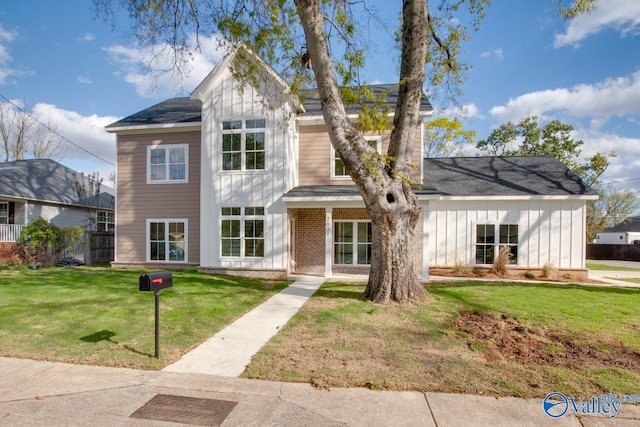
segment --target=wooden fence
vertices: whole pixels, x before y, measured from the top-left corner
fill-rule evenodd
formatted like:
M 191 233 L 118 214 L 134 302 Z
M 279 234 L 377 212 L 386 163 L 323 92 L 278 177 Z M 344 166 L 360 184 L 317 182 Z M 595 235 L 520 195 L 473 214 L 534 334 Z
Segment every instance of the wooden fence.
M 617 260 L 640 261 L 640 245 L 626 244 L 587 244 L 587 259 L 602 260 Z
M 88 249 L 89 255 L 88 253 L 89 262 L 86 264 L 98 264 L 109 263 L 114 260 L 114 232 L 89 232 L 87 237 Z
M 86 232 L 81 240 L 76 243 L 69 251 L 65 252 L 64 256 L 73 258 L 83 262 L 87 265 L 102 264 L 109 263 L 114 260 L 114 236 L 113 232 Z

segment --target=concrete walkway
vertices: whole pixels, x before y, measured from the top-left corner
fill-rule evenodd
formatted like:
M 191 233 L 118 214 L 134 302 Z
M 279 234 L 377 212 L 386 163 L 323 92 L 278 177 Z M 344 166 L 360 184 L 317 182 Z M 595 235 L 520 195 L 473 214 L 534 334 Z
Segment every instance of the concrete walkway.
M 186 354 L 176 362 L 164 368 L 163 371 L 172 372 L 193 373 L 237 377 L 243 372 L 253 357 L 303 305 L 320 286 L 324 281 L 324 277 L 304 276 L 296 276 L 295 282 L 222 330 L 199 346 Z

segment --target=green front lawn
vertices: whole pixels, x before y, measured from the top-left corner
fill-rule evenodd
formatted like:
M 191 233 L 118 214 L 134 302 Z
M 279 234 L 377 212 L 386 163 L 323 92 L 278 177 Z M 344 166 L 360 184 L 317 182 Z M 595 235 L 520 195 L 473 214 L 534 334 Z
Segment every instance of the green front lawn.
M 154 293 L 138 291 L 139 275 L 148 271 L 114 269 L 101 267 L 85 267 L 69 268 L 61 267 L 32 271 L 22 268 L 0 268 L 0 356 L 148 369 L 160 369 L 210 337 L 224 327 L 286 286 L 287 282 L 201 274 L 193 270 L 173 271 L 173 287 L 160 291 L 160 360 L 154 358 Z
M 640 273 L 640 268 L 636 268 L 620 266 L 607 265 L 605 264 L 586 263 L 586 268 L 590 270 L 611 271 L 639 271 Z

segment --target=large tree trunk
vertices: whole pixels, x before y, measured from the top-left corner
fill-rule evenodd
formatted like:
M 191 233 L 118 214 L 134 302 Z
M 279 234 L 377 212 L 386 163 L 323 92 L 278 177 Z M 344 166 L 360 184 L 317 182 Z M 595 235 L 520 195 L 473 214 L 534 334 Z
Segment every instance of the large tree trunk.
M 319 9 L 318 0 L 296 0 L 319 93 L 324 120 L 333 145 L 359 190 L 372 221 L 372 254 L 369 280 L 364 296 L 376 302 L 383 303 L 395 302 L 404 303 L 421 301 L 427 295 L 414 268 L 414 244 L 416 226 L 421 213 L 415 195 L 411 190 L 408 179 L 416 132 L 420 123 L 419 111 L 425 74 L 425 66 L 427 35 L 427 9 L 426 0 L 404 0 L 403 5 L 403 45 L 399 92 L 388 154 L 390 162 L 379 159 L 372 164 L 362 159 L 373 158 L 374 151 L 351 123 L 345 111 L 323 28 L 324 19 Z
M 374 199 L 368 206 L 368 210 L 372 223 L 372 250 L 371 267 L 368 283 L 363 296 L 373 302 L 386 304 L 390 302 L 407 303 L 421 302 L 426 296 L 426 292 L 414 268 L 414 254 L 416 239 L 422 239 L 414 233 L 420 217 L 420 210 L 415 196 L 406 183 L 399 181 L 389 193 L 387 197 Z M 393 202 L 389 203 L 387 199 L 393 197 Z

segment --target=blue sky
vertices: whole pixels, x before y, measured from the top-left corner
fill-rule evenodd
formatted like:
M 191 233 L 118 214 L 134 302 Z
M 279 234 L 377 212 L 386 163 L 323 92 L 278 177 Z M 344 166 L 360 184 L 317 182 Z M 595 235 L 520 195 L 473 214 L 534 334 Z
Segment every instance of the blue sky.
M 599 151 L 616 151 L 617 156 L 603 177 L 603 181 L 640 192 L 640 0 L 601 0 L 597 12 L 566 23 L 557 14 L 557 2 L 546 0 L 493 0 L 479 31 L 471 33 L 472 40 L 463 46 L 463 60 L 472 65 L 464 85 L 465 127 L 477 131 L 480 139 L 485 138 L 491 130 L 506 120 L 518 121 L 529 115 L 538 115 L 543 121 L 557 119 L 574 125 L 576 137 L 584 141 L 582 158 Z M 130 33 L 126 16 L 120 18 L 114 31 L 109 24 L 95 19 L 90 0 L 68 0 L 61 2 L 26 0 L 0 3 L 0 95 L 10 100 L 27 101 L 40 121 L 54 123 L 65 138 L 106 161 L 90 156 L 69 143 L 62 163 L 86 173 L 97 171 L 106 177 L 115 169 L 115 137 L 103 131 L 105 125 L 169 97 L 188 95 L 220 59 L 222 52 L 216 51 L 214 38 L 204 39 L 202 52 L 195 53 L 190 75 L 179 85 L 167 75 L 154 82 L 144 74 L 145 58 L 149 58 L 149 50 L 137 45 Z M 363 76 L 367 82 L 397 82 L 397 63 L 390 31 L 372 24 L 368 37 L 370 47 Z M 378 0 L 377 5 L 381 16 L 393 26 L 400 2 Z M 470 146 L 466 153 L 473 156 L 475 152 Z M 450 109 L 442 114 L 454 114 Z

